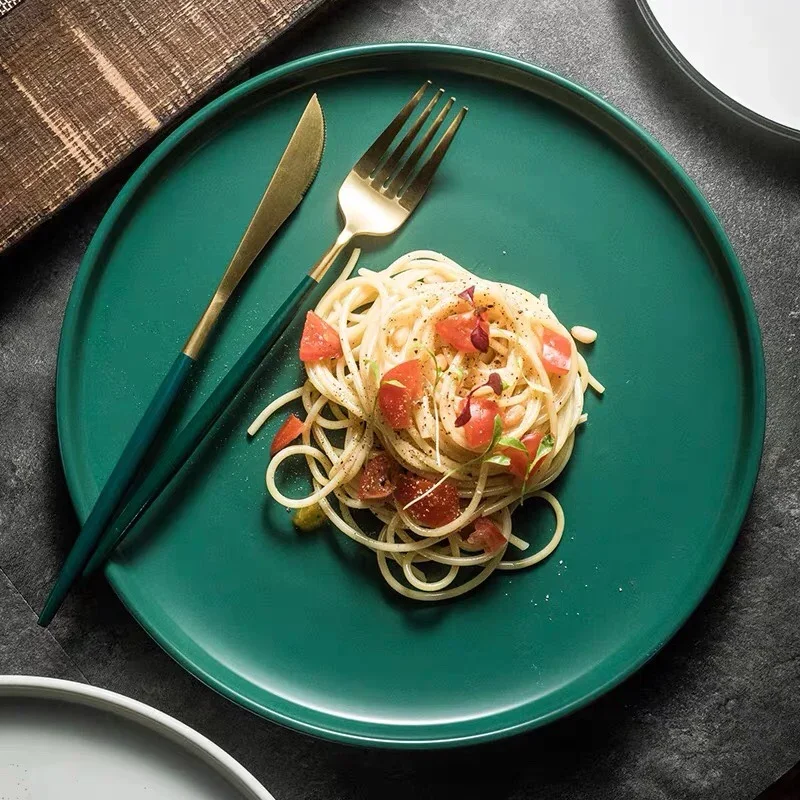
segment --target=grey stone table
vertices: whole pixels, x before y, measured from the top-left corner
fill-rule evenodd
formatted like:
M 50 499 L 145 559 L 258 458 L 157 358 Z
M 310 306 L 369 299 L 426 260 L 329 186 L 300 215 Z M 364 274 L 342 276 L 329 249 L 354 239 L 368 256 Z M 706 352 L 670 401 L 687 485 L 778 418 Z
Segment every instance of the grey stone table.
M 754 500 L 737 545 L 712 591 L 680 633 L 640 672 L 599 702 L 567 719 L 531 734 L 477 749 L 428 754 L 369 751 L 315 741 L 266 722 L 228 703 L 185 673 L 146 637 L 101 579 L 73 595 L 47 632 L 35 626 L 35 614 L 77 528 L 60 467 L 54 419 L 55 356 L 63 310 L 82 254 L 98 222 L 127 172 L 119 173 L 0 260 L 0 672 L 49 675 L 94 683 L 152 704 L 205 733 L 248 767 L 280 800 L 380 798 L 717 798 L 749 800 L 800 758 L 800 499 L 800 414 L 797 410 L 800 231 L 800 148 L 762 138 L 712 105 L 672 67 L 647 35 L 631 0 L 369 0 L 348 3 L 282 48 L 281 59 L 334 46 L 389 40 L 438 40 L 494 49 L 546 66 L 595 90 L 654 133 L 699 185 L 723 223 L 742 262 L 759 313 L 767 360 L 769 407 L 766 447 Z

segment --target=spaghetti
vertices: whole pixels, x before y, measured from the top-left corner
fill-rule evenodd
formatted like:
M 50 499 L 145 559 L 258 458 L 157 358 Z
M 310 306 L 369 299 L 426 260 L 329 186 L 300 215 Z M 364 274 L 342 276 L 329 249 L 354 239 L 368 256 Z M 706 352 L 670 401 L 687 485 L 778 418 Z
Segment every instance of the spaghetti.
M 418 600 L 440 600 L 464 594 L 485 581 L 496 570 L 517 570 L 541 562 L 557 548 L 564 530 L 564 513 L 558 500 L 545 489 L 562 472 L 573 450 L 576 428 L 587 419 L 582 406 L 587 386 L 603 393 L 603 387 L 591 374 L 571 335 L 551 310 L 546 295 L 537 297 L 520 288 L 481 279 L 439 253 L 428 251 L 409 252 L 382 271 L 355 270 L 358 251 L 307 320 L 301 348 L 308 376 L 304 384 L 271 402 L 247 430 L 252 436 L 278 409 L 300 399 L 305 411 L 305 422 L 295 421 L 302 443 L 284 446 L 273 454 L 266 472 L 266 488 L 275 500 L 289 509 L 318 509 L 342 533 L 376 553 L 380 574 L 397 593 Z M 512 532 L 512 512 L 530 497 L 547 502 L 555 516 L 555 531 L 546 546 L 529 555 L 529 544 Z M 303 455 L 311 473 L 313 492 L 297 500 L 279 490 L 275 477 L 283 462 Z M 309 358 L 314 341 L 321 343 L 323 357 Z M 510 545 L 523 553 L 510 558 Z

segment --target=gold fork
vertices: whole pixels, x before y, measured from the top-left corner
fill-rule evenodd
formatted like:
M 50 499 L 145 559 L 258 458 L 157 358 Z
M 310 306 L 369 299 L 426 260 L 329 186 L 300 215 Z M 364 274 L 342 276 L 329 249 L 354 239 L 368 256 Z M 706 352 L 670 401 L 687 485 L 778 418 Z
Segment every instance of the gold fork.
M 181 468 L 253 374 L 284 330 L 296 316 L 306 295 L 316 285 L 349 242 L 359 235 L 385 236 L 396 231 L 412 213 L 427 190 L 467 111 L 462 107 L 415 174 L 414 172 L 456 100 L 450 98 L 421 137 L 408 158 L 401 165 L 401 160 L 418 135 L 444 93 L 441 89 L 431 99 L 396 146 L 390 150 L 392 144 L 421 101 L 431 83 L 426 81 L 358 161 L 346 178 L 339 191 L 339 205 L 345 220 L 344 228 L 331 248 L 291 293 L 197 412 L 162 454 L 112 525 L 106 530 L 86 569 L 86 574 L 100 567 Z
M 343 182 L 338 195 L 339 207 L 346 223 L 332 246 L 308 274 L 318 283 L 339 255 L 356 236 L 384 236 L 395 232 L 410 216 L 427 190 L 438 167 L 451 144 L 467 112 L 467 107 L 461 108 L 415 175 L 411 176 L 437 132 L 444 122 L 455 101 L 453 96 L 446 102 L 404 163 L 399 163 L 444 94 L 444 89 L 439 89 L 425 107 L 396 146 L 390 150 L 391 145 L 422 100 L 432 82 L 426 81 L 356 163 Z

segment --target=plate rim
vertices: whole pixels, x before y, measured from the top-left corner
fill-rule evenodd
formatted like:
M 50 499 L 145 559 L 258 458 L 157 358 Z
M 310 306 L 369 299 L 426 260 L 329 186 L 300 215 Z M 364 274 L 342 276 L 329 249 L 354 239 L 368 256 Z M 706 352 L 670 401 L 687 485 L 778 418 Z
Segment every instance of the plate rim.
M 110 562 L 105 575 L 126 609 L 158 644 L 188 672 L 228 699 L 258 715 L 301 732 L 341 743 L 400 749 L 435 749 L 487 742 L 539 727 L 588 705 L 637 671 L 677 633 L 711 588 L 736 541 L 754 491 L 764 443 L 766 416 L 765 364 L 757 315 L 741 265 L 720 223 L 704 196 L 678 163 L 652 135 L 617 108 L 584 87 L 557 74 L 514 57 L 470 47 L 435 43 L 402 42 L 361 45 L 334 49 L 293 60 L 247 80 L 198 110 L 162 141 L 138 167 L 115 198 L 98 227 L 81 262 L 65 312 L 57 358 L 56 392 L 57 430 L 63 468 L 72 502 L 80 519 L 86 518 L 91 505 L 77 481 L 77 458 L 67 442 L 69 410 L 67 364 L 78 337 L 79 310 L 93 270 L 102 257 L 107 240 L 139 188 L 181 142 L 226 107 L 296 73 L 346 59 L 416 54 L 468 59 L 518 71 L 570 91 L 618 123 L 644 145 L 681 189 L 713 238 L 728 269 L 725 274 L 743 318 L 752 384 L 751 439 L 755 445 L 743 462 L 741 486 L 729 512 L 730 521 L 716 559 L 710 562 L 667 625 L 659 626 L 663 633 L 653 647 L 615 671 L 611 677 L 558 708 L 537 715 L 525 710 L 530 703 L 518 705 L 518 720 L 511 724 L 490 723 L 497 711 L 481 716 L 488 724 L 480 732 L 436 734 L 436 726 L 424 726 L 431 733 L 418 738 L 396 734 L 397 724 L 360 720 L 319 710 L 314 713 L 324 722 L 309 722 L 252 700 L 207 671 L 169 635 L 150 624 L 129 599 L 124 584 L 124 569 Z M 358 727 L 358 734 L 342 728 L 343 719 Z M 305 707 L 292 699 L 287 705 Z M 595 124 L 584 116 L 586 124 Z
M 189 754 L 198 757 L 239 792 L 250 800 L 276 800 L 262 784 L 244 767 L 221 747 L 193 728 L 168 714 L 140 701 L 110 690 L 69 680 L 48 677 L 20 675 L 0 675 L 0 701 L 7 698 L 15 698 L 42 700 L 58 700 L 108 712 L 124 719 L 176 744 Z
M 677 67 L 700 89 L 730 112 L 747 122 L 769 132 L 794 141 L 800 140 L 800 130 L 763 115 L 751 108 L 737 101 L 705 77 L 691 62 L 675 44 L 660 23 L 648 0 L 636 0 L 637 6 L 646 25 L 655 39 L 667 53 Z

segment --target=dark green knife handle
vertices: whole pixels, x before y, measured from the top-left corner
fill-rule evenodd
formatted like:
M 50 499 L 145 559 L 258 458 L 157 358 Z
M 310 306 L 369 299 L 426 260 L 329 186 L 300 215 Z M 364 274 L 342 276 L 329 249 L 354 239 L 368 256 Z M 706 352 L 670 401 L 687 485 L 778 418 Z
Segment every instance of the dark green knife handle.
M 115 522 L 107 530 L 85 570 L 87 575 L 96 570 L 106 559 L 170 482 L 251 377 L 279 337 L 294 318 L 304 298 L 317 282 L 307 275 L 294 290 L 196 413 L 175 439 L 166 449 L 129 501 Z
M 39 618 L 40 625 L 47 625 L 57 611 L 71 586 L 87 564 L 106 526 L 135 478 L 144 458 L 154 441 L 189 374 L 194 360 L 181 352 L 162 381 L 102 490 L 79 534 L 75 543 L 63 565 L 46 601 Z

